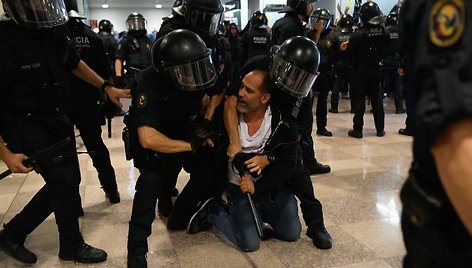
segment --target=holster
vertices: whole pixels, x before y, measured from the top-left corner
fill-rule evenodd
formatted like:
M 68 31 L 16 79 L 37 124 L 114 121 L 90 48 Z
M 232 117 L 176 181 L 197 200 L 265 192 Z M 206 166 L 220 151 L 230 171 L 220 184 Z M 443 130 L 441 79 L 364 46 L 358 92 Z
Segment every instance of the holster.
M 449 201 L 445 195 L 431 193 L 422 188 L 418 182 L 419 178 L 415 168 L 412 168 L 409 173 L 409 176 L 402 188 L 400 192 L 400 197 L 403 204 L 403 213 L 405 213 L 412 224 L 418 227 L 422 227 L 428 225 L 433 225 L 440 226 L 445 224 L 453 215 L 453 210 Z

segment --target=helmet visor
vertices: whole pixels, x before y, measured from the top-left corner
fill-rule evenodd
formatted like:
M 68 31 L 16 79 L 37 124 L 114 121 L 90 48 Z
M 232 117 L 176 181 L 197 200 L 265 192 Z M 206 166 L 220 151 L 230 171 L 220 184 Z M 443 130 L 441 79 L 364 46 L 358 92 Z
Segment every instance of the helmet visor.
M 212 13 L 204 11 L 196 10 L 192 10 L 189 15 L 189 22 L 193 28 L 194 28 L 199 31 L 213 35 L 217 34 L 218 30 L 218 26 L 221 18 L 221 13 Z
M 322 28 L 323 29 L 327 29 L 329 25 L 328 26 L 329 20 L 318 15 L 313 15 L 311 16 L 310 16 L 308 24 L 310 29 L 313 30 L 315 29 L 315 24 L 319 21 L 321 21 L 323 25 Z
M 12 5 L 7 4 L 5 7 L 7 14 L 12 15 L 11 17 L 20 25 L 35 28 L 49 28 L 65 24 L 67 22 L 68 18 L 67 10 L 63 1 L 53 0 L 18 0 L 12 1 Z
M 303 98 L 307 96 L 319 73 L 314 73 L 308 72 L 294 65 L 275 54 L 273 57 L 272 65 L 270 73 L 273 80 L 276 85 L 287 93 L 295 97 L 299 98 Z
M 217 79 L 217 72 L 213 64 L 211 57 L 210 50 L 203 58 L 193 61 L 180 64 L 170 65 L 164 66 L 166 71 L 168 75 L 167 78 L 171 82 L 178 88 L 182 90 L 191 92 L 203 90 L 208 88 L 212 86 L 216 83 Z
M 146 30 L 147 23 L 145 19 L 141 18 L 134 18 L 126 21 L 126 26 L 128 31 L 133 31 Z

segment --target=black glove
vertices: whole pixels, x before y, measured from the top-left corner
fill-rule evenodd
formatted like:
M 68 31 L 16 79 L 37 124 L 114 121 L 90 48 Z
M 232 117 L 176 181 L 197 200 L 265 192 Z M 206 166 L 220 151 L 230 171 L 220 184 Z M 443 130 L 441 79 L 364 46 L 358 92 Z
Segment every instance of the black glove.
M 234 157 L 232 164 L 233 165 L 233 169 L 236 169 L 238 175 L 243 176 L 245 172 L 246 173 L 249 173 L 252 177 L 256 178 L 260 176 L 255 172 L 251 173 L 250 172 L 248 167 L 247 166 L 244 162 L 254 157 L 257 154 L 252 153 L 248 153 L 238 152 Z
M 192 150 L 194 153 L 204 145 L 205 140 L 206 140 L 212 137 L 213 133 L 213 132 L 210 125 L 211 125 L 210 121 L 207 119 L 205 119 L 200 116 L 195 116 L 191 119 L 189 127 L 189 143 L 191 144 Z
M 114 79 L 114 85 L 118 88 L 125 88 L 126 86 L 125 78 L 122 76 L 116 76 Z

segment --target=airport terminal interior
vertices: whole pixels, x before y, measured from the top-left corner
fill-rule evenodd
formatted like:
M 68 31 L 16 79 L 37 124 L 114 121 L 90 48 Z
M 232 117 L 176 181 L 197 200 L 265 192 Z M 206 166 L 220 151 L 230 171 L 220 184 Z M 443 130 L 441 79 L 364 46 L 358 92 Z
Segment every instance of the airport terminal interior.
M 326 250 L 317 249 L 305 234 L 306 228 L 299 210 L 302 227 L 301 238 L 295 242 L 284 242 L 273 238 L 262 242 L 259 250 L 249 253 L 242 252 L 223 239 L 215 229 L 189 236 L 185 231 L 168 231 L 165 226 L 166 218 L 156 216 L 149 241 L 149 252 L 147 256 L 149 267 L 286 267 L 389 268 L 402 267 L 402 261 L 405 251 L 400 224 L 401 206 L 399 191 L 408 173 L 412 158 L 412 137 L 398 134 L 398 130 L 405 127 L 405 114 L 396 114 L 393 98 L 384 98 L 386 136 L 377 138 L 370 106 L 366 108 L 363 139 L 348 137 L 348 130 L 352 128 L 352 117 L 348 99 L 341 99 L 338 113 L 328 113 L 328 129 L 334 133 L 332 137 L 316 136 L 316 125 L 312 133 L 315 143 L 316 158 L 320 162 L 331 166 L 331 173 L 311 176 L 316 195 L 323 205 L 326 227 L 333 239 L 333 248 Z M 140 172 L 125 157 L 121 133 L 124 126 L 122 117 L 115 117 L 112 122 L 112 137 L 108 139 L 106 125 L 102 129 L 102 137 L 110 152 L 112 163 L 117 175 L 118 188 L 121 194 L 121 203 L 111 205 L 105 197 L 98 180 L 96 171 L 89 156 L 83 153 L 79 157 L 82 178 L 80 189 L 85 215 L 79 219 L 82 233 L 87 243 L 108 251 L 108 259 L 103 263 L 88 265 L 62 261 L 57 257 L 59 246 L 57 226 L 53 214 L 29 236 L 24 246 L 38 255 L 38 261 L 33 267 L 73 267 L 78 266 L 101 267 L 126 267 L 128 224 L 130 219 L 135 185 Z M 133 11 L 141 12 L 148 21 L 149 32 L 159 28 L 162 18 L 170 13 L 173 0 L 87 0 L 79 1 L 80 11 L 88 17 L 87 22 L 94 25 L 103 18 L 111 20 L 117 33 L 124 30 L 126 16 Z M 23 208 L 32 197 L 44 184 L 44 180 L 34 172 L 26 174 L 13 174 L 0 181 L 0 223 L 6 223 Z M 270 25 L 281 16 L 276 11 L 285 0 L 223 1 L 229 9 L 224 17 L 243 28 L 253 11 L 266 8 Z M 353 5 L 354 0 L 319 0 L 314 6 L 328 8 L 337 16 L 336 4 L 340 2 L 342 10 Z M 0 267 L 26 267 L 21 263 L 16 261 L 0 251 Z M 398 0 L 378 0 L 379 5 L 386 15 Z M 177 187 L 181 191 L 188 179 L 188 174 L 182 171 L 179 176 Z M 76 130 L 78 151 L 85 150 L 78 131 Z M 0 171 L 7 170 L 6 166 L 0 160 Z M 103 3 L 110 6 L 106 9 L 102 8 Z
M 364 138 L 360 139 L 350 137 L 346 134 L 352 126 L 352 116 L 349 112 L 349 100 L 343 99 L 340 103 L 339 114 L 328 113 L 328 129 L 333 132 L 333 137 L 319 137 L 314 133 L 316 157 L 321 163 L 331 165 L 331 173 L 311 176 L 317 197 L 323 205 L 326 227 L 333 237 L 333 247 L 328 250 L 317 249 L 305 234 L 306 228 L 302 220 L 302 234 L 300 240 L 291 243 L 272 239 L 263 242 L 259 250 L 251 253 L 241 252 L 222 240 L 214 230 L 191 235 L 184 231 L 170 232 L 165 229 L 165 218 L 156 217 L 149 240 L 148 267 L 338 267 L 381 268 L 400 267 L 405 252 L 400 225 L 401 203 L 399 199 L 399 190 L 407 175 L 411 162 L 412 137 L 397 134 L 398 129 L 404 127 L 405 114 L 396 114 L 392 99 L 385 99 L 384 104 L 386 116 L 386 136 L 376 137 L 372 114 L 366 111 L 365 118 Z M 90 158 L 84 154 L 79 157 L 82 179 L 80 190 L 85 213 L 80 219 L 82 233 L 88 243 L 106 250 L 109 254 L 108 261 L 91 267 L 126 267 L 126 243 L 135 183 L 139 174 L 130 161 L 125 160 L 121 132 L 123 128 L 122 117 L 116 117 L 113 121 L 112 139 L 107 138 L 106 126 L 103 130 L 103 139 L 108 147 L 116 173 L 121 199 L 119 204 L 112 205 L 106 200 Z M 5 223 L 18 213 L 44 183 L 43 179 L 32 171 L 29 175 L 19 174 L 11 175 L 0 182 L 0 222 Z M 54 217 L 50 217 L 28 237 L 25 246 L 39 256 L 35 267 L 74 267 L 75 263 L 60 261 L 58 257 L 58 233 Z M 0 267 L 23 267 L 25 266 L 0 251 Z M 188 174 L 180 173 L 177 188 L 182 189 L 188 178 Z M 78 138 L 78 151 L 85 150 Z M 7 169 L 2 163 L 1 170 Z

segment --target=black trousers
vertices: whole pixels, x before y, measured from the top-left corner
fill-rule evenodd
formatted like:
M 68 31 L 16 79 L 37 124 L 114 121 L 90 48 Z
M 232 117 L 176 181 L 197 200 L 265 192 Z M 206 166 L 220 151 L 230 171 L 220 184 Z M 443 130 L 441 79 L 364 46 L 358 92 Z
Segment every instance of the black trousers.
M 298 124 L 298 130 L 300 137 L 299 144 L 302 151 L 302 155 L 303 163 L 307 165 L 317 162 L 315 155 L 313 137 L 312 139 L 313 116 L 312 106 L 313 102 L 313 97 L 309 94 L 304 100 L 304 107 L 309 107 L 309 109 L 301 109 L 298 117 L 296 121 L 301 120 L 305 121 L 301 124 Z
M 293 192 L 295 196 L 299 199 L 302 213 L 304 221 L 307 226 L 316 230 L 319 230 L 324 227 L 324 222 L 322 206 L 319 200 L 315 196 L 313 185 L 310 176 L 307 172 L 303 167 L 302 163 L 299 163 L 295 172 L 290 179 L 290 188 Z M 299 150 L 299 157 L 301 154 L 301 150 Z
M 354 107 L 353 128 L 357 131 L 362 131 L 364 125 L 364 121 L 363 117 L 365 112 L 366 105 L 365 104 L 365 96 L 367 95 L 370 99 L 373 111 L 374 120 L 375 126 L 377 131 L 384 130 L 384 113 L 381 89 L 381 79 L 380 72 L 377 68 L 371 67 L 362 67 L 360 68 L 356 68 L 354 75 L 354 82 L 353 101 Z
M 403 100 L 404 100 L 402 87 L 402 79 L 398 74 L 397 69 L 387 69 L 382 71 L 383 76 L 382 87 L 383 87 L 382 92 L 384 93 L 388 93 L 392 92 L 394 96 L 394 100 L 396 111 L 399 111 L 404 109 Z
M 336 109 L 338 108 L 339 100 L 339 93 L 343 90 L 347 83 L 348 85 L 349 83 L 350 91 L 350 97 L 352 101 L 352 81 L 353 77 L 352 68 L 349 63 L 344 61 L 341 61 L 336 64 L 335 71 L 334 82 L 331 97 L 331 107 Z M 351 105 L 352 107 L 352 102 Z
M 70 107 L 72 108 L 68 114 L 72 122 L 80 132 L 81 137 L 88 152 L 95 152 L 90 154 L 93 165 L 97 171 L 100 183 L 106 193 L 112 193 L 117 191 L 117 186 L 115 172 L 112 166 L 109 152 L 102 139 L 101 120 L 102 115 L 100 113 L 96 103 L 90 103 L 80 108 L 78 107 Z
M 46 184 L 42 187 L 23 209 L 20 213 L 4 226 L 7 235 L 20 243 L 24 242 L 27 236 L 47 218 L 54 211 L 59 232 L 60 252 L 64 254 L 74 254 L 84 241 L 79 230 L 78 216 L 77 209 L 80 204 L 79 189 L 80 176 L 77 156 L 63 158 L 61 162 L 50 163 L 46 160 L 40 164 L 42 169 L 41 175 L 44 179 Z M 74 137 L 73 129 L 69 119 L 62 113 L 45 114 L 0 115 L 0 126 L 2 138 L 6 141 L 13 152 L 22 153 L 29 155 L 54 143 L 66 137 Z M 57 153 L 68 154 L 75 152 L 75 143 L 71 143 Z
M 316 109 L 316 121 L 317 129 L 320 130 L 325 129 L 327 125 L 327 98 L 329 93 L 333 87 L 334 76 L 330 72 L 329 74 L 321 73 L 315 82 L 314 86 L 314 90 L 319 93 L 318 95 Z
M 140 170 L 140 175 L 138 178 L 135 188 L 136 192 L 134 198 L 131 219 L 129 223 L 128 242 L 127 241 L 128 255 L 130 257 L 142 256 L 148 252 L 148 247 L 147 238 L 151 235 L 152 229 L 152 224 L 155 218 L 156 204 L 159 195 L 162 188 L 162 176 L 159 169 L 153 170 Z

